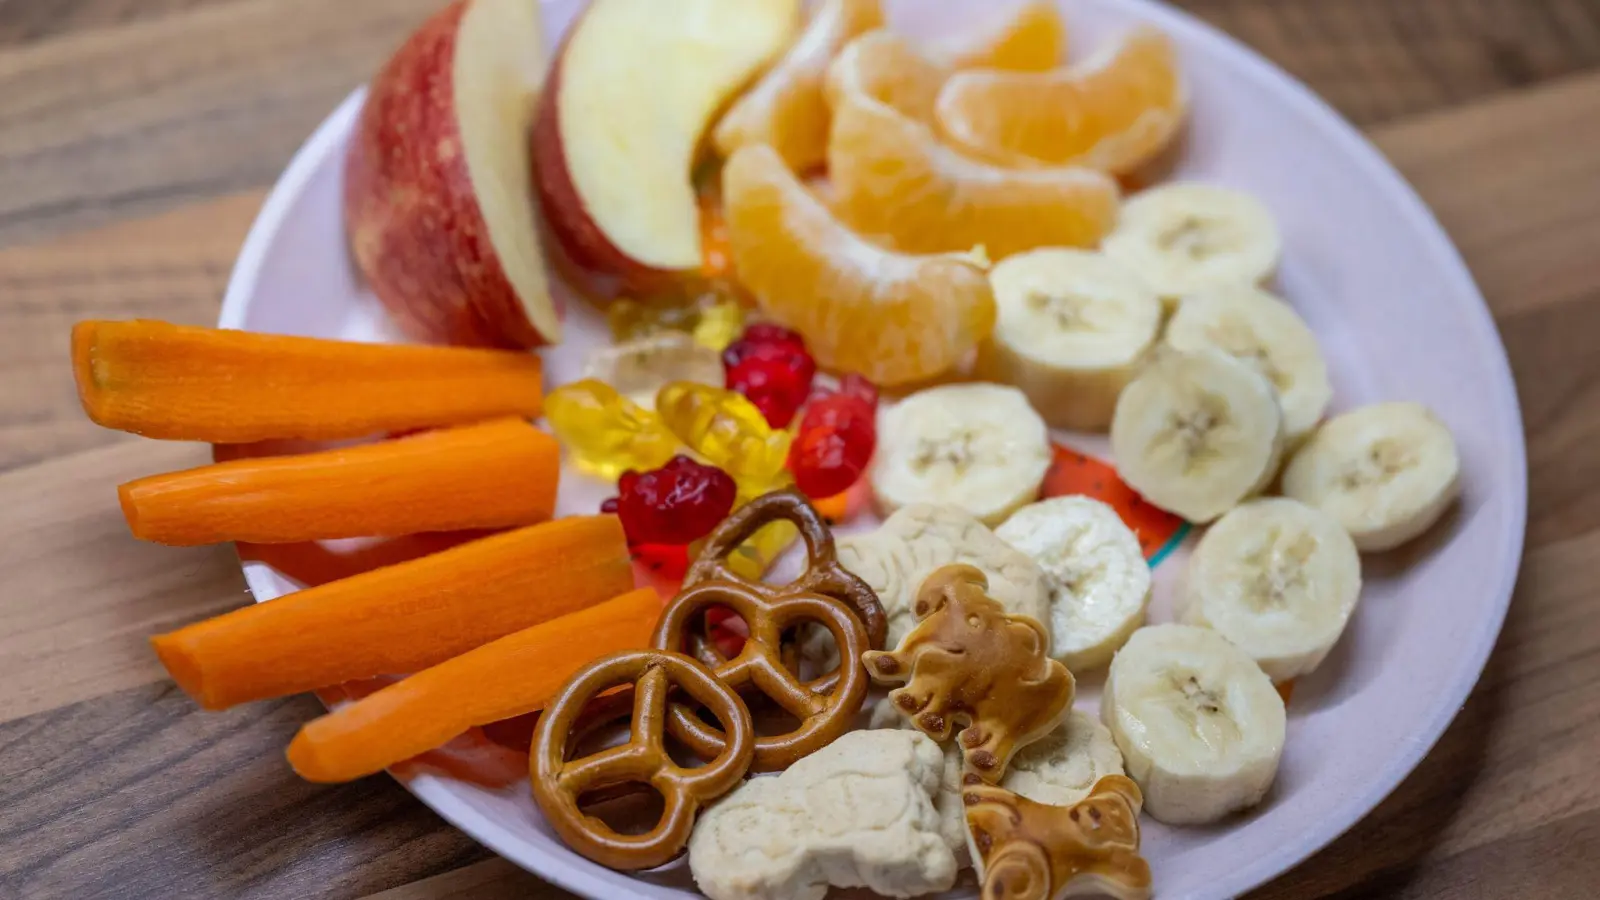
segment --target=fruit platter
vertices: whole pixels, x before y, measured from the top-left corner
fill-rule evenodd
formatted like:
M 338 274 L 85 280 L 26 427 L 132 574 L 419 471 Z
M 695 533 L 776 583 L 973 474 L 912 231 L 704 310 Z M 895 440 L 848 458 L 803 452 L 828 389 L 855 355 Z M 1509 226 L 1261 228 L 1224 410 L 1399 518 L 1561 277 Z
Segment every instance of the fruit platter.
M 1503 620 L 1520 554 L 1526 490 L 1520 423 L 1503 351 L 1471 278 L 1426 209 L 1377 152 L 1303 88 L 1203 24 L 1144 0 L 674 0 L 452 0 L 425 22 L 304 146 L 267 202 L 238 260 L 218 328 L 87 320 L 71 336 L 83 410 L 105 428 L 214 446 L 214 464 L 122 484 L 117 499 L 135 538 L 173 546 L 236 543 L 257 603 L 151 639 L 173 682 L 206 710 L 314 691 L 328 707 L 285 747 L 287 765 L 311 782 L 394 776 L 456 826 L 522 866 L 583 895 L 789 900 L 842 897 L 1234 897 L 1294 865 L 1358 820 L 1422 759 L 1475 681 Z

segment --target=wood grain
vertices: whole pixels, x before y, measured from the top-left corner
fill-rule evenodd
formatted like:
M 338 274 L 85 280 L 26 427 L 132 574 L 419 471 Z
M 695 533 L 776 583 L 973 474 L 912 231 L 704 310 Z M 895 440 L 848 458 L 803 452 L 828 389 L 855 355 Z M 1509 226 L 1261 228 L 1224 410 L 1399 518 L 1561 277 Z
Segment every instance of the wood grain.
M 66 349 L 71 323 L 84 318 L 154 318 L 192 324 L 214 324 L 218 303 L 238 249 L 262 199 L 261 193 L 225 196 L 154 217 L 70 235 L 47 243 L 0 252 L 0 294 L 5 298 L 4 328 L 0 328 L 0 471 L 118 440 L 118 435 L 93 426 L 79 410 Z
M 67 325 L 88 315 L 209 321 L 262 192 L 307 132 L 438 0 L 0 0 L 0 572 L 0 846 L 0 897 L 381 897 L 387 900 L 568 896 L 479 848 L 384 777 L 332 788 L 295 780 L 280 755 L 296 727 L 319 710 L 308 697 L 202 715 L 164 679 L 144 646 L 147 634 L 243 602 L 242 580 L 231 552 L 144 547 L 128 538 L 110 496 L 118 480 L 203 459 L 200 447 L 134 441 L 95 429 L 78 412 L 62 352 Z M 1505 631 L 1477 690 L 1423 765 L 1362 824 L 1254 898 L 1593 898 L 1600 876 L 1600 781 L 1591 774 L 1600 743 L 1600 453 L 1600 181 L 1600 0 L 1190 0 L 1180 3 L 1262 49 L 1363 123 L 1393 122 L 1373 135 L 1422 192 L 1457 242 L 1490 301 L 1520 385 L 1531 462 L 1529 552 Z
M 0 725 L 0 896 L 23 898 L 246 897 L 350 897 L 379 891 L 487 858 L 488 852 L 438 819 L 389 778 L 377 778 L 340 786 L 311 785 L 293 775 L 280 752 L 301 723 L 321 711 L 310 696 L 256 704 L 221 714 L 199 715 L 188 698 L 168 683 L 114 692 L 95 701 Z
M 28 594 L 0 606 L 0 722 L 163 679 L 164 673 L 148 646 L 148 637 L 248 602 L 249 598 L 232 547 L 168 548 L 133 541 L 114 498 L 117 484 L 144 475 L 208 462 L 208 450 L 194 445 L 122 440 L 109 447 L 66 457 L 0 477 L 0 493 L 7 514 L 0 518 L 0 545 L 6 547 L 8 581 Z
M 34 43 L 64 34 L 147 19 L 166 17 L 176 13 L 227 0 L 56 0 L 46 3 L 0 0 L 0 45 Z
M 434 0 L 234 0 L 172 15 L 78 33 L 0 53 L 0 216 L 0 245 L 160 210 L 224 193 L 269 184 L 304 138 L 342 98 L 366 79 L 412 28 L 439 4 Z
M 439 5 L 438 0 L 17 0 L 0 0 L 0 56 L 0 212 L 0 246 L 169 208 L 220 193 L 267 186 L 302 140 L 347 92 L 365 81 L 408 30 Z M 1600 65 L 1600 4 L 1592 0 L 1179 0 L 1178 4 L 1236 35 L 1302 79 L 1358 123 L 1370 125 L 1453 105 Z
M 1306 82 L 1358 124 L 1371 125 L 1446 107 L 1585 70 L 1600 62 L 1600 7 L 1587 0 L 1245 0 L 1180 0 L 1179 4 L 1246 42 Z

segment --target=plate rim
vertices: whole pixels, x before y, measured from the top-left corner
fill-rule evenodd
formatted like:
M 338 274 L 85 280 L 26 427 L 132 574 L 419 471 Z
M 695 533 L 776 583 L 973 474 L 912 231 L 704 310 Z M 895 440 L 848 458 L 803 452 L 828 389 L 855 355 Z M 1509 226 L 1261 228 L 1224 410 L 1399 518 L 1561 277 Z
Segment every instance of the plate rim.
M 1234 897 L 1277 878 L 1312 857 L 1365 818 L 1411 774 L 1438 742 L 1478 683 L 1502 631 L 1524 557 L 1527 513 L 1528 475 L 1525 430 L 1508 355 L 1489 306 L 1454 241 L 1412 185 L 1363 133 L 1305 84 L 1233 36 L 1187 12 L 1154 0 L 1103 0 L 1176 35 L 1180 33 L 1212 47 L 1321 124 L 1343 153 L 1396 200 L 1403 216 L 1426 237 L 1445 264 L 1439 274 L 1453 293 L 1468 294 L 1478 301 L 1468 316 L 1470 337 L 1486 351 L 1497 374 L 1490 403 L 1515 426 L 1509 457 L 1498 462 L 1510 493 L 1510 507 L 1500 545 L 1512 552 L 1495 592 L 1493 627 L 1481 630 L 1479 641 L 1459 657 L 1463 662 L 1430 719 L 1419 725 L 1416 739 L 1384 769 L 1384 774 L 1331 810 L 1299 840 L 1282 843 L 1277 850 L 1236 867 L 1212 885 L 1218 897 Z M 368 89 L 362 85 L 350 93 L 319 125 L 276 181 L 248 232 L 229 277 L 218 320 L 219 328 L 242 328 L 269 248 L 307 183 L 329 154 L 342 151 Z M 449 780 L 426 775 L 399 782 L 449 823 L 517 865 L 527 854 L 513 851 L 504 828 L 457 797 Z M 568 890 L 590 897 L 613 896 L 619 885 L 612 876 L 632 881 L 627 875 L 602 871 L 580 859 L 539 853 L 539 867 L 528 870 Z M 258 564 L 242 563 L 246 583 L 256 603 L 271 595 L 265 571 Z

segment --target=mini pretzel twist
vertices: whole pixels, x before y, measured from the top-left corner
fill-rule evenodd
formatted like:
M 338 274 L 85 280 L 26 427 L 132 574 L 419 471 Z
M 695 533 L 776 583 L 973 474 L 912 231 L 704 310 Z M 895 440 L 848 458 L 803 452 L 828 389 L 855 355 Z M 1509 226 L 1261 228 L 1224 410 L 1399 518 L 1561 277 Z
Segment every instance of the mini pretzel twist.
M 589 859 L 617 870 L 638 870 L 662 865 L 677 856 L 687 844 L 699 808 L 736 787 L 749 769 L 755 749 L 755 730 L 748 710 L 738 695 L 698 661 L 677 653 L 649 650 L 620 652 L 597 660 L 575 674 L 546 708 L 535 730 L 529 762 L 533 794 L 549 823 L 563 841 Z M 713 712 L 727 731 L 706 766 L 686 770 L 672 761 L 663 744 L 668 715 L 668 695 L 674 685 Z M 579 798 L 628 784 L 650 785 L 663 797 L 664 809 L 655 827 L 641 835 L 624 835 L 580 809 Z M 604 690 L 632 685 L 632 712 L 629 742 L 584 757 L 568 759 L 584 709 Z
M 855 614 L 838 599 L 808 592 L 789 593 L 759 590 L 744 582 L 706 581 L 685 589 L 663 611 L 652 640 L 653 647 L 673 651 L 692 641 L 717 678 L 734 690 L 751 686 L 801 721 L 793 732 L 756 738 L 752 771 L 778 771 L 825 746 L 849 729 L 867 694 L 870 678 L 856 661 L 869 648 L 866 630 Z M 806 682 L 800 679 L 793 661 L 786 659 L 782 641 L 783 632 L 803 624 L 820 624 L 832 634 L 844 661 L 835 672 Z M 729 660 L 705 640 L 693 641 L 707 609 L 720 606 L 730 609 L 747 623 L 750 633 L 740 653 Z M 669 732 L 703 757 L 721 752 L 728 738 L 681 703 L 672 703 L 667 710 Z
M 798 491 L 790 489 L 770 493 L 754 499 L 735 511 L 707 537 L 699 557 L 686 573 L 683 583 L 686 588 L 709 582 L 732 582 L 748 586 L 754 591 L 773 598 L 805 593 L 817 594 L 842 601 L 852 609 L 865 626 L 870 649 L 881 649 L 886 639 L 888 617 L 871 586 L 839 564 L 832 533 L 821 516 Z M 728 556 L 764 526 L 778 520 L 786 520 L 796 525 L 807 548 L 807 568 L 796 580 L 786 585 L 772 585 L 742 579 L 727 563 Z

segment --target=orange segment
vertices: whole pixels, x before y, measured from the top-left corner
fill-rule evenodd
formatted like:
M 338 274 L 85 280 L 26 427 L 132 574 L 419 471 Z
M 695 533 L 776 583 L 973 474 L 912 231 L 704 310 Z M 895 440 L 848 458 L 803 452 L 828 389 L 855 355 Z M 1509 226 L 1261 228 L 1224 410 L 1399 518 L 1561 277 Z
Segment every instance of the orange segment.
M 730 109 L 713 131 L 712 140 L 718 152 L 726 157 L 742 146 L 765 143 L 776 147 L 791 167 L 799 172 L 819 165 L 824 161 L 830 117 L 823 86 L 826 70 L 835 53 L 854 37 L 885 24 L 880 0 L 825 0 L 794 44 Z
M 962 150 L 999 164 L 1021 167 L 1044 165 L 1084 165 L 1117 173 L 1129 172 L 1155 156 L 1172 140 L 1183 117 L 1186 100 L 1172 43 L 1163 35 L 1151 29 L 1139 29 L 1092 61 L 1080 65 L 1037 74 L 973 70 L 955 74 L 946 82 L 938 98 L 936 113 L 943 134 Z
M 932 123 L 938 94 L 950 72 L 923 54 L 906 39 L 887 30 L 877 30 L 857 38 L 844 48 L 827 70 L 826 91 L 829 103 L 837 109 L 851 95 L 870 97 L 919 122 Z
M 837 105 L 840 94 L 851 91 L 873 97 L 919 121 L 932 122 L 937 94 L 950 73 L 963 68 L 990 68 L 1029 71 L 1049 70 L 1059 65 L 1065 43 L 1065 26 L 1054 3 L 1044 0 L 1023 5 L 997 29 L 976 40 L 964 40 L 954 46 L 946 44 L 929 49 L 926 54 L 904 38 L 882 29 L 858 37 L 837 54 L 827 73 L 826 90 L 830 105 Z
M 933 55 L 951 69 L 986 68 L 1020 71 L 1048 71 L 1061 65 L 1067 40 L 1066 27 L 1056 3 L 1046 0 L 1035 0 L 1019 7 L 1010 17 L 976 39 L 939 45 L 933 48 Z
M 894 385 L 929 378 L 954 366 L 994 329 L 995 311 L 993 295 L 984 271 L 960 256 L 907 256 L 875 246 L 840 223 L 829 210 L 800 184 L 771 147 L 754 145 L 737 150 L 723 170 L 730 240 L 736 271 L 765 312 L 780 323 L 801 332 L 820 364 L 834 370 L 859 372 L 879 384 Z
M 828 159 L 836 212 L 856 231 L 887 238 L 898 250 L 911 253 L 959 252 L 981 244 L 994 259 L 1043 246 L 1094 247 L 1114 225 L 1120 202 L 1117 183 L 1104 173 L 1084 168 L 1008 169 L 966 158 L 939 143 L 931 129 L 865 94 L 841 89 L 835 107 Z M 902 42 L 901 54 L 918 55 Z

